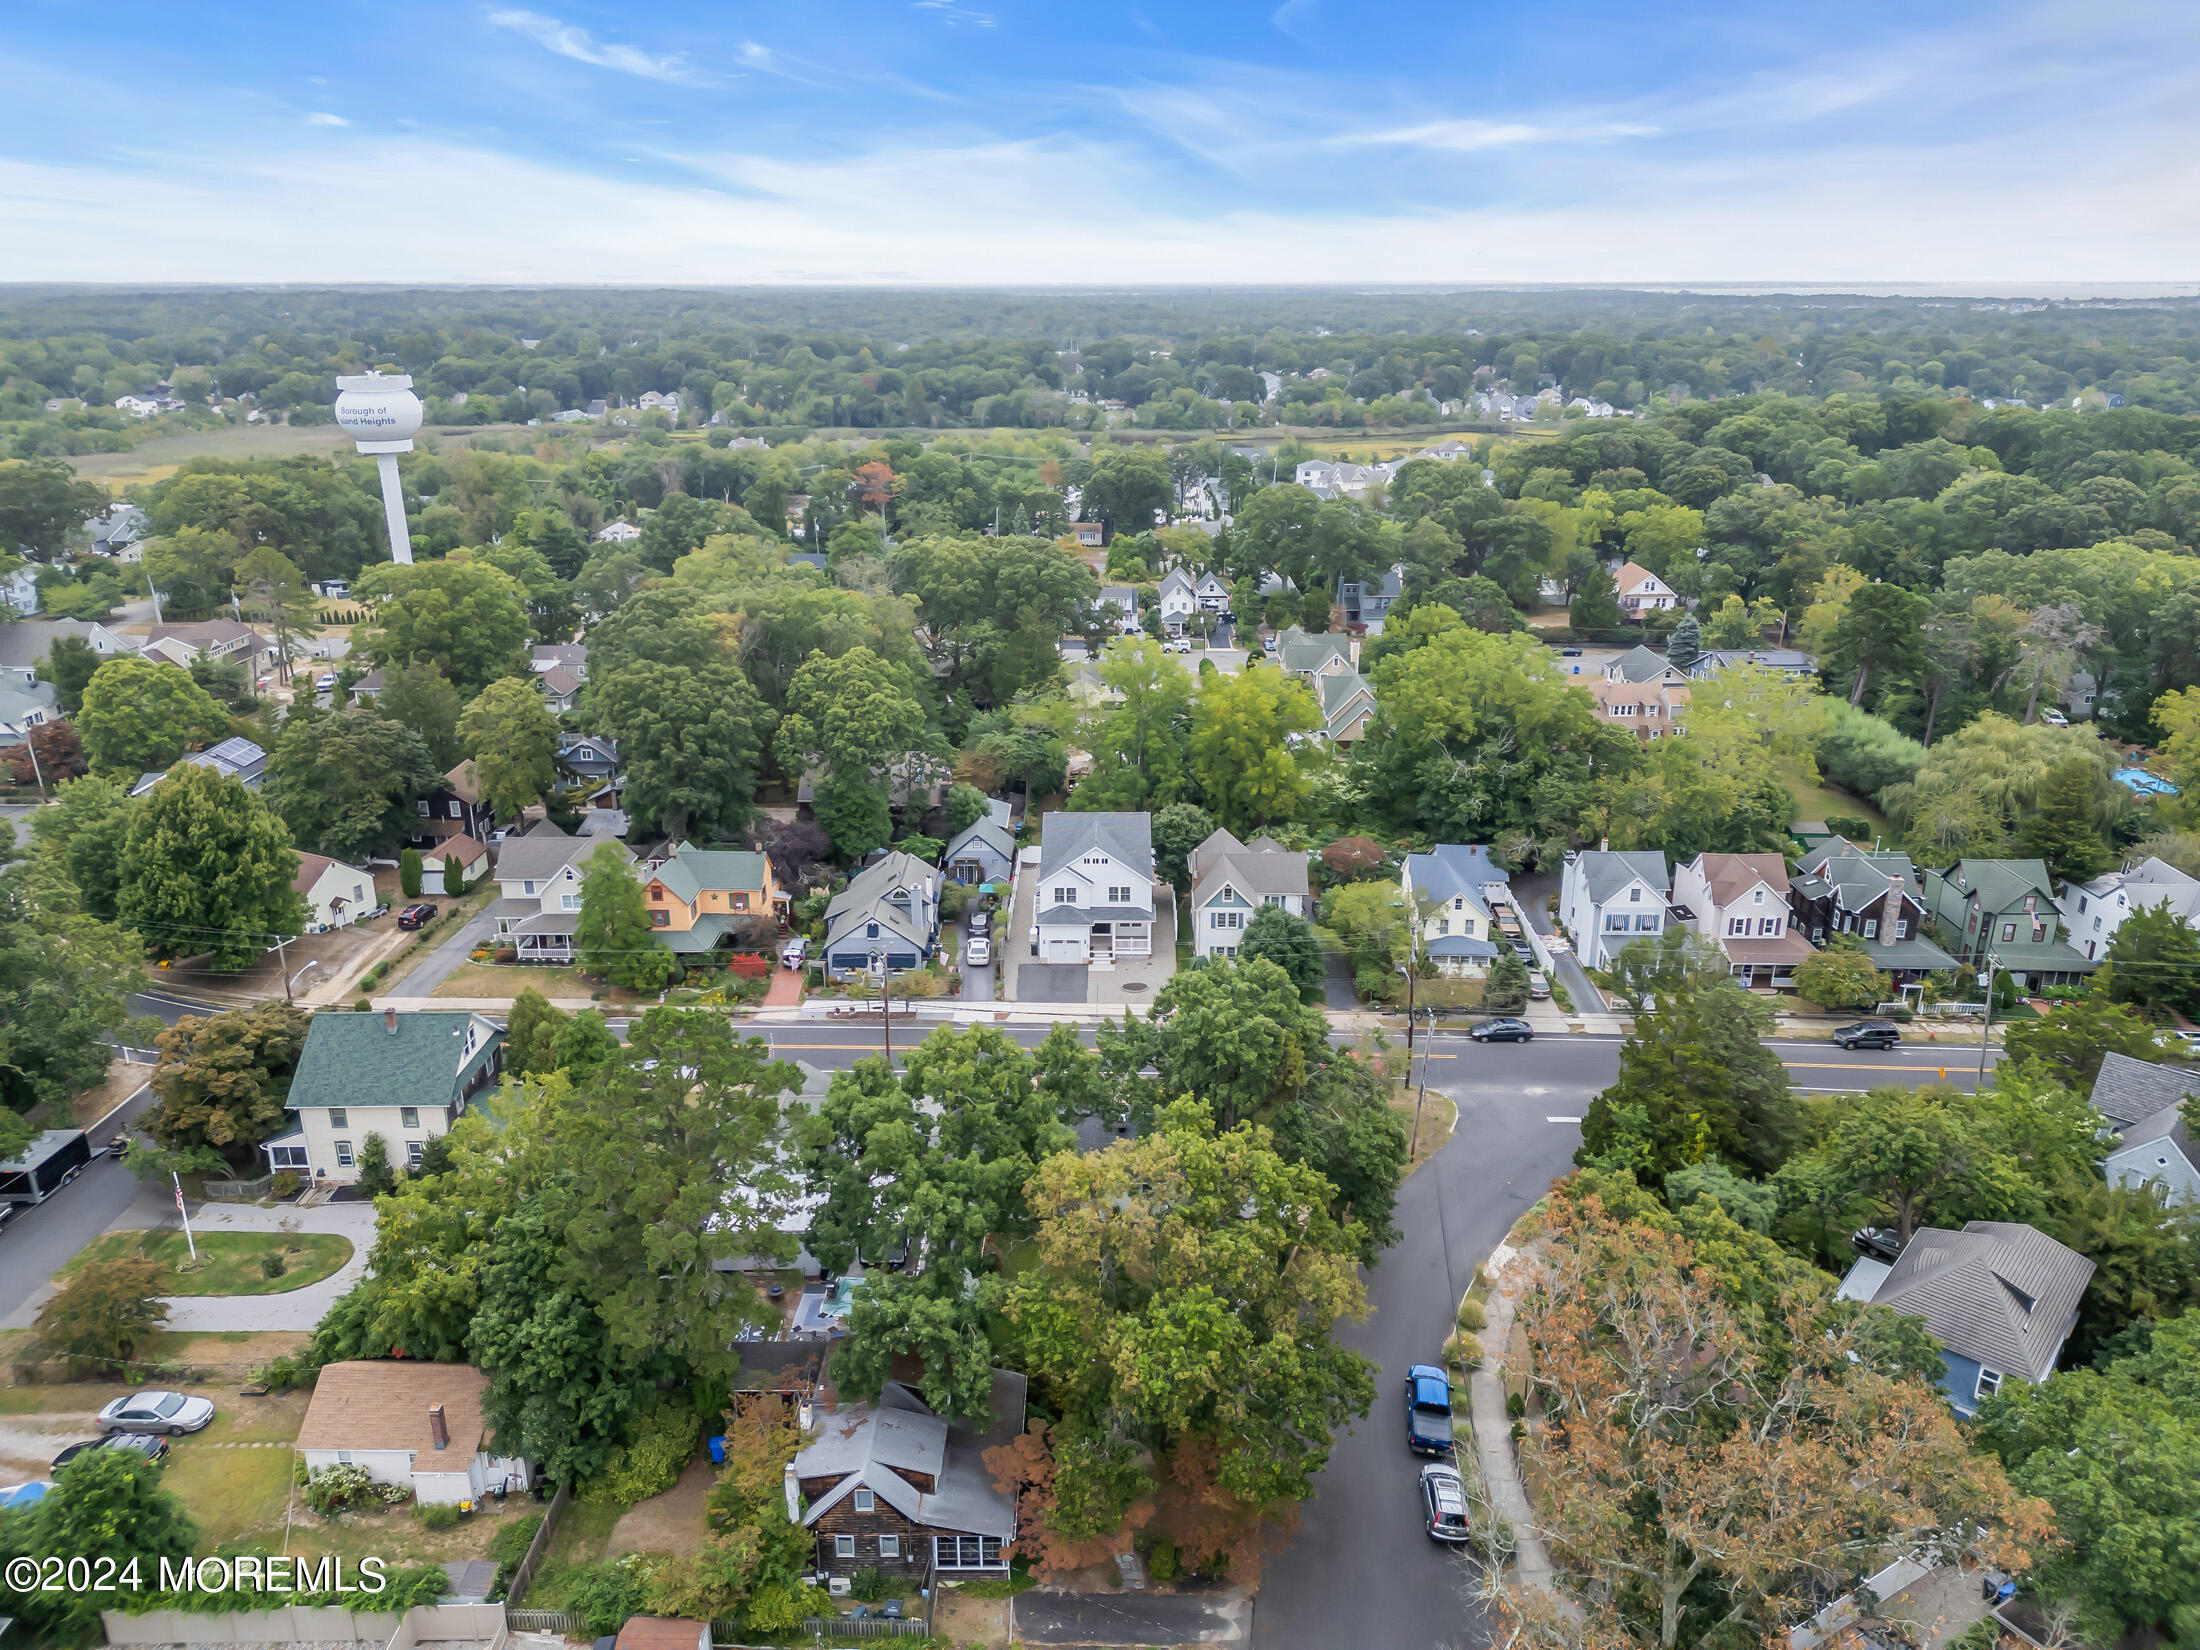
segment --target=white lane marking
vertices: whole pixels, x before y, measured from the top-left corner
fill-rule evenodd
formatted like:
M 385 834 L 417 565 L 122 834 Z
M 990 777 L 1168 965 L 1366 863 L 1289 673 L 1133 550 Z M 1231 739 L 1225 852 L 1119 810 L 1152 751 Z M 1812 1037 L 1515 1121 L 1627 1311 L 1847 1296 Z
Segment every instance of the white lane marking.
M 1580 1124 L 1584 1119 L 1579 1115 L 1547 1115 L 1546 1122 L 1552 1124 Z

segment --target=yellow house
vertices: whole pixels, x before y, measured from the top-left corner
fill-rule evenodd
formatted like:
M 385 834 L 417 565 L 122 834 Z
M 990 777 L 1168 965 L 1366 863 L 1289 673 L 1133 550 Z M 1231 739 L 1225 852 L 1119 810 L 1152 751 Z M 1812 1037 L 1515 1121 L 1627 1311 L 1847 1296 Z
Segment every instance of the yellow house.
M 777 906 L 782 897 L 766 854 L 747 851 L 705 850 L 684 845 L 670 858 L 644 874 L 644 899 L 661 944 L 682 955 L 706 953 L 724 946 L 738 949 L 743 941 L 769 941 L 777 932 Z

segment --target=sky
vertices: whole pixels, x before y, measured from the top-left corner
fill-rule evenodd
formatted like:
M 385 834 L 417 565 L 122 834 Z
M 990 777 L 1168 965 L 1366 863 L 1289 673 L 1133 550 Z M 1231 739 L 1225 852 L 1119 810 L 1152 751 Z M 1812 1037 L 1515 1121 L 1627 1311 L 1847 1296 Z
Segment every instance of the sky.
M 667 0 L 645 6 L 559 0 L 10 0 L 0 8 L 0 281 L 1090 285 L 1765 282 L 1790 284 L 2188 282 L 2200 275 L 2200 9 L 2189 0 L 1810 0 L 1574 1 L 1146 0 Z

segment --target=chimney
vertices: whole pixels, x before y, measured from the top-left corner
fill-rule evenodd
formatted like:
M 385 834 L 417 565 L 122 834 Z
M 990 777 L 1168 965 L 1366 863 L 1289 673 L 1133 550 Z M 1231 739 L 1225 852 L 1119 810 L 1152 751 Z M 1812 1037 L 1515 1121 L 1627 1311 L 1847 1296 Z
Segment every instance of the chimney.
M 397 1012 L 394 1008 L 387 1008 L 384 1013 L 384 1020 L 386 1032 L 392 1035 L 396 1034 L 398 1021 Z
M 783 1470 L 783 1490 L 787 1517 L 790 1524 L 799 1524 L 802 1513 L 802 1499 L 799 1481 L 794 1464 L 790 1459 Z
M 1599 852 L 1609 852 L 1609 839 L 1606 835 L 1605 837 L 1600 838 Z
M 448 1448 L 450 1440 L 444 1408 L 441 1404 L 430 1405 L 428 1412 L 429 1425 L 434 1447 L 438 1452 Z

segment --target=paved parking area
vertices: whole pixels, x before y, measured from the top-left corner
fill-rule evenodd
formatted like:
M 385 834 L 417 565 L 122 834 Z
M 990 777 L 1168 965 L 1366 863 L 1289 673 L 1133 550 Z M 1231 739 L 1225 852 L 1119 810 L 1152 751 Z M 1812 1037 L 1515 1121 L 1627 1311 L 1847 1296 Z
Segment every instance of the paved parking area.
M 1088 967 L 1076 964 L 1045 964 L 1026 961 L 1017 970 L 1015 991 L 1018 1002 L 1073 1005 L 1086 1003 Z
M 1014 907 L 1006 923 L 998 926 L 997 966 L 1000 970 L 1000 996 L 1017 1002 L 1111 1007 L 1148 1004 L 1175 970 L 1176 905 L 1174 891 L 1164 885 L 1157 888 L 1152 955 L 1141 958 L 1117 958 L 1108 966 L 1035 962 L 1030 956 L 1031 904 L 1037 877 L 1020 879 Z
M 1169 1594 L 1143 1593 L 1070 1594 L 1034 1588 L 1013 1600 L 1013 1625 L 1018 1638 L 1026 1644 L 1167 1646 L 1197 1644 L 1237 1644 L 1245 1642 L 1251 1614 L 1250 1602 L 1238 1588 L 1226 1588 Z

